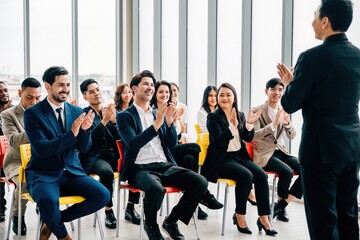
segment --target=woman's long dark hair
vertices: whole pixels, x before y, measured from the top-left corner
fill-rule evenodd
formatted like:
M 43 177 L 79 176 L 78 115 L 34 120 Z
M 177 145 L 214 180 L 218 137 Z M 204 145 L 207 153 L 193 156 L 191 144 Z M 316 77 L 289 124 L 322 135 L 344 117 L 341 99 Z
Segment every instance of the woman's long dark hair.
M 202 103 L 201 107 L 204 108 L 207 113 L 210 113 L 211 111 L 210 106 L 209 108 L 208 98 L 211 91 L 214 90 L 216 93 L 217 95 L 217 88 L 214 86 L 207 86 L 204 91 L 203 96 Z M 216 104 L 215 109 L 217 105 L 218 104 Z
M 150 106 L 156 109 L 158 108 L 157 104 L 157 100 L 156 95 L 160 86 L 163 85 L 164 85 L 168 86 L 169 90 L 169 100 L 173 99 L 172 98 L 171 84 L 167 81 L 163 80 L 159 81 L 158 80 L 155 84 L 155 91 L 152 98 L 150 102 Z
M 125 109 L 122 108 L 123 101 L 121 97 L 121 93 L 123 92 L 125 87 L 129 87 L 130 88 L 128 84 L 126 83 L 120 83 L 117 87 L 115 93 L 114 99 L 115 105 L 115 107 L 117 111 L 121 111 Z M 133 98 L 132 98 L 129 103 L 129 107 L 133 102 Z M 130 90 L 132 91 L 131 88 Z
M 236 114 L 240 128 L 242 128 L 243 124 L 244 124 L 240 117 L 240 113 L 238 107 L 238 99 L 236 91 L 234 87 L 229 83 L 222 83 L 218 89 L 217 95 L 217 99 L 221 88 L 226 88 L 230 89 L 233 93 L 234 94 L 234 98 L 233 107 L 235 108 L 236 112 Z M 223 121 L 227 122 L 227 119 L 225 114 L 222 108 L 218 104 L 218 109 L 219 109 L 224 113 L 223 116 Z

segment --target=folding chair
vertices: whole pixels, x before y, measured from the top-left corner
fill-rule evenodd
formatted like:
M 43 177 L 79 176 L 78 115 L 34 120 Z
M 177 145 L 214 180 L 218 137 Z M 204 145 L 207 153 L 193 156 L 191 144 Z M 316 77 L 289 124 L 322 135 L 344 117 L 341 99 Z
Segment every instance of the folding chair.
M 26 184 L 25 169 L 30 159 L 31 155 L 31 148 L 30 144 L 21 144 L 20 147 L 20 153 L 21 157 L 22 165 L 19 169 L 19 198 L 18 223 L 18 227 L 21 226 L 21 199 L 26 199 L 34 204 L 36 202 L 32 198 L 29 193 L 22 193 L 21 188 L 22 190 L 22 184 Z M 70 205 L 80 203 L 84 201 L 85 197 L 73 195 L 75 196 L 65 196 L 59 197 L 59 205 Z M 100 235 L 102 240 L 106 239 L 105 238 L 100 218 L 97 216 L 97 212 L 94 212 L 95 215 L 98 221 Z M 78 218 L 78 239 L 81 240 L 81 220 L 82 219 Z M 39 239 L 40 229 L 40 225 L 41 219 L 39 214 L 37 231 L 37 235 L 36 239 Z M 18 230 L 18 240 L 21 236 L 21 228 L 19 227 Z
M 143 231 L 144 225 L 144 209 L 143 200 L 145 193 L 140 189 L 131 186 L 130 184 L 122 182 L 121 182 L 119 178 L 118 192 L 117 209 L 117 219 L 119 219 L 120 213 L 120 190 L 122 189 L 126 189 L 135 193 L 135 192 L 139 192 L 140 194 L 140 203 L 141 207 L 140 222 L 140 235 L 139 239 L 142 240 Z M 116 141 L 120 157 L 119 161 L 118 170 L 119 174 L 121 174 L 122 168 L 125 160 L 124 155 L 123 145 L 121 140 Z M 182 190 L 175 187 L 168 186 L 164 186 L 164 189 L 166 189 L 166 193 L 164 194 L 176 193 L 180 193 L 183 191 Z M 194 223 L 197 236 L 197 239 L 201 239 L 199 237 L 197 224 L 196 219 L 194 213 L 193 215 Z M 119 235 L 119 226 L 117 223 L 116 236 L 117 238 Z
M 209 144 L 209 133 L 201 133 L 199 134 L 198 135 L 198 144 L 200 145 L 201 151 L 199 155 L 199 174 L 201 170 L 201 167 L 204 163 L 206 157 L 207 151 Z M 237 185 L 235 181 L 230 179 L 218 178 L 217 180 L 218 184 L 218 188 L 219 190 L 219 185 L 220 183 L 224 183 L 226 184 L 225 188 L 224 201 L 223 213 L 222 226 L 221 235 L 224 235 L 225 225 L 226 219 L 226 215 L 227 203 L 229 187 Z

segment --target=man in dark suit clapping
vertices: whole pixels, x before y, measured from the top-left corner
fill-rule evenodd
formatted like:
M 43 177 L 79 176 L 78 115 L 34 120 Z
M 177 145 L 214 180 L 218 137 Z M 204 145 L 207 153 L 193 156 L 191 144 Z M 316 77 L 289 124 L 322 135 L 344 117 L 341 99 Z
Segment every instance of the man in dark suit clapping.
M 358 212 L 357 196 L 359 183 L 358 177 L 360 162 L 360 133 L 359 110 L 358 106 L 360 97 L 360 50 L 349 42 L 345 34 L 352 21 L 353 5 L 350 0 L 323 0 L 317 9 L 312 23 L 316 38 L 323 41 L 323 44 L 308 50 L 300 55 L 293 74 L 282 64 L 277 65 L 279 74 L 287 86 L 281 101 L 284 110 L 290 114 L 302 108 L 303 119 L 302 136 L 299 153 L 303 182 L 304 198 L 307 221 L 311 239 L 350 239 L 354 240 L 359 239 Z

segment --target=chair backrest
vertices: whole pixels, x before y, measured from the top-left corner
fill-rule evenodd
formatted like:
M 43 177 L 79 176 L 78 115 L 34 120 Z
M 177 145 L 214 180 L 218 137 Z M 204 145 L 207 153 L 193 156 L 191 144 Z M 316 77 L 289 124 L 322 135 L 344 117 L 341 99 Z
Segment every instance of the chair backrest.
M 23 168 L 25 169 L 27 165 L 30 160 L 31 154 L 31 145 L 29 144 L 23 144 L 21 145 L 20 146 L 20 153 L 22 165 Z
M 253 157 L 253 147 L 254 143 L 252 142 L 246 142 L 246 148 L 249 155 L 252 160 Z
M 199 134 L 198 135 L 198 143 L 200 146 L 201 151 L 199 155 L 199 166 L 202 166 L 205 160 L 207 154 L 207 150 L 209 145 L 209 133 L 201 133 Z
M 194 124 L 195 129 L 196 133 L 196 134 L 200 134 L 201 132 L 200 125 L 198 124 Z
M 124 152 L 123 145 L 121 140 L 116 140 L 117 147 L 119 154 L 120 157 L 118 161 L 118 173 L 121 174 L 121 171 L 125 160 L 124 157 Z
M 2 135 L 1 137 L 0 135 L 0 168 L 3 168 L 4 164 L 4 160 L 5 154 L 7 150 L 9 145 L 6 136 Z

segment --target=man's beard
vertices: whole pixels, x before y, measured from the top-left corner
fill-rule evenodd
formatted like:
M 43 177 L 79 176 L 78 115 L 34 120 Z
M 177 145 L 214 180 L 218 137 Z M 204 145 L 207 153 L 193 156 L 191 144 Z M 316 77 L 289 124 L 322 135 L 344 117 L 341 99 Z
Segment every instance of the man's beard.
M 55 101 L 60 103 L 65 102 L 69 94 L 70 93 L 66 93 L 67 95 L 65 98 L 65 99 L 60 98 L 60 96 L 59 98 L 60 92 L 58 96 L 56 96 L 53 94 L 52 93 L 52 97 Z M 62 91 L 61 93 L 63 93 Z

